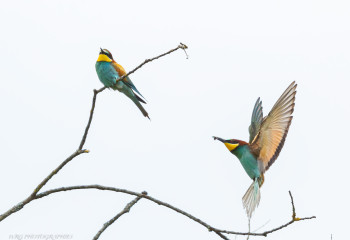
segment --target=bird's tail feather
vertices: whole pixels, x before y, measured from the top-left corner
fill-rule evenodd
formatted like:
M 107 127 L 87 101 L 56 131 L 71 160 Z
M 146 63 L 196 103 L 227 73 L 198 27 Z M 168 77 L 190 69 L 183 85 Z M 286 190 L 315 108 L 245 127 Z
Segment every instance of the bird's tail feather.
M 141 102 L 145 104 L 147 104 L 145 101 L 136 94 L 135 93 L 135 97 Z
M 139 100 L 140 99 L 135 98 L 134 100 L 134 98 L 132 99 L 133 101 L 140 110 L 144 116 L 148 118 L 149 119 L 150 119 L 148 114 L 146 110 L 144 109 Z M 135 96 L 137 96 L 136 94 Z
M 248 218 L 250 219 L 255 209 L 259 204 L 260 200 L 260 192 L 258 179 L 255 179 L 246 192 L 242 199 L 244 207 L 246 211 Z

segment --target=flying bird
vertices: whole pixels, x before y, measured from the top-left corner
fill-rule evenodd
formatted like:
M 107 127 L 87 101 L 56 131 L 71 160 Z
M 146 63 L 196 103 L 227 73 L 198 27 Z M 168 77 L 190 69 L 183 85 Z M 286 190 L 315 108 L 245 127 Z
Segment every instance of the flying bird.
M 124 69 L 121 65 L 114 61 L 112 54 L 106 49 L 101 48 L 100 51 L 99 56 L 95 65 L 96 71 L 100 81 L 107 87 L 112 89 L 117 90 L 125 94 L 129 98 L 133 101 L 140 110 L 144 116 L 150 119 L 148 114 L 141 104 L 141 102 L 146 104 L 145 99 L 135 86 L 128 76 L 122 80 L 118 80 L 124 75 L 126 75 L 126 71 Z
M 264 182 L 264 174 L 275 161 L 277 158 L 284 144 L 293 117 L 292 114 L 294 110 L 296 90 L 297 84 L 293 81 L 279 98 L 267 116 L 263 117 L 262 101 L 258 97 L 253 110 L 249 132 L 250 136 L 249 143 L 235 139 L 231 139 L 225 140 L 218 137 L 213 137 L 214 139 L 223 142 L 227 149 L 239 159 L 245 171 L 253 181 L 242 199 L 245 210 L 249 219 L 251 218 L 253 212 L 258 205 L 260 200 L 260 188 Z

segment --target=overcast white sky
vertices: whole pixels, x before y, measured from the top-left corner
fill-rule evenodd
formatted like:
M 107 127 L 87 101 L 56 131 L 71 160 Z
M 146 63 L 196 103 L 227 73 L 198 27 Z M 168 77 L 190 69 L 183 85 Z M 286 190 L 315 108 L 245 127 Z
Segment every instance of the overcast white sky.
M 241 199 L 251 182 L 237 159 L 220 142 L 214 142 L 211 136 L 248 140 L 248 128 L 254 103 L 258 97 L 262 98 L 265 116 L 288 85 L 295 79 L 298 84 L 294 118 L 284 147 L 278 159 L 266 174 L 260 204 L 252 219 L 253 230 L 269 222 L 260 231 L 272 229 L 290 220 L 291 208 L 288 190 L 292 190 L 298 217 L 317 215 L 317 219 L 298 223 L 268 236 L 268 240 L 316 239 L 348 239 L 349 209 L 348 173 L 350 165 L 348 156 L 350 111 L 349 105 L 350 51 L 349 43 L 350 3 L 346 1 L 297 0 L 293 1 L 156 1 L 51 1 L 2 1 L 0 12 L 1 35 L 0 42 L 1 61 L 0 128 L 1 163 L 0 174 L 0 213 L 5 211 L 29 195 L 35 186 L 77 148 L 87 121 L 92 99 L 92 90 L 102 86 L 97 77 L 94 65 L 101 47 L 109 49 L 118 63 L 131 70 L 143 61 L 175 47 L 181 42 L 188 45 L 189 60 L 181 50 L 145 66 L 130 77 L 148 101 L 146 108 L 152 120 L 145 119 L 132 102 L 119 92 L 105 91 L 98 96 L 95 115 L 85 147 L 92 151 L 75 159 L 47 184 L 43 190 L 64 186 L 82 184 L 101 184 L 140 192 L 146 190 L 150 195 L 189 212 L 215 227 L 239 231 L 247 231 L 247 222 Z M 32 203 L 0 223 L 0 239 L 9 239 L 10 234 L 71 234 L 74 240 L 91 239 L 106 221 L 118 213 L 134 197 L 121 194 L 89 190 L 55 194 Z M 101 239 L 168 239 L 220 239 L 200 225 L 180 215 L 146 200 L 141 200 L 131 211 L 102 234 Z M 230 239 L 246 239 L 241 235 Z

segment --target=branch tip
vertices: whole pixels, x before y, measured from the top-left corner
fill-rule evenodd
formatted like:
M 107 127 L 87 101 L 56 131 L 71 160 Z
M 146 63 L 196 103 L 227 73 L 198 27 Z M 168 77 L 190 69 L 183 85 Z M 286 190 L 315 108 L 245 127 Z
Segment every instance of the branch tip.
M 180 43 L 179 47 L 185 50 L 186 49 L 188 49 L 187 45 L 184 44 L 180 42 Z
M 177 47 L 183 49 L 183 51 L 184 51 L 186 55 L 186 59 L 190 58 L 189 57 L 186 51 L 186 49 L 188 49 L 187 45 L 184 44 L 180 42 L 179 46 Z
M 294 222 L 296 218 L 296 213 L 294 203 L 293 197 L 291 193 L 291 191 L 289 191 L 290 199 L 291 197 L 292 211 L 292 218 Z

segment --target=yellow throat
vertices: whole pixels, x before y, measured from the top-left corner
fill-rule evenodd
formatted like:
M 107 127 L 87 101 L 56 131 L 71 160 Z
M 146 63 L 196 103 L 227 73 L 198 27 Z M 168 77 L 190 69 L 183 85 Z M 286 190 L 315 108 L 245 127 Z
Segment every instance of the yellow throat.
M 237 144 L 233 144 L 225 142 L 226 143 L 224 143 L 227 148 L 230 152 L 239 146 L 238 142 Z
M 97 60 L 97 62 L 112 62 L 112 61 L 108 56 L 104 54 L 100 54 Z

